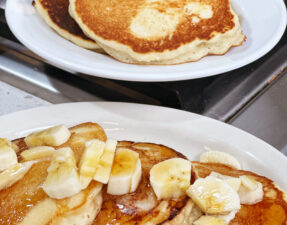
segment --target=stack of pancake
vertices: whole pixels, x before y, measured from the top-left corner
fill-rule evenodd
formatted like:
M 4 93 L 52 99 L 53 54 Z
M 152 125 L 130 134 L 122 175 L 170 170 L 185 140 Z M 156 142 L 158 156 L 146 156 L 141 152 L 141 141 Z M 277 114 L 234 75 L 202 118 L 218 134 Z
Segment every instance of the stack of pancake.
M 136 64 L 177 64 L 187 62 L 196 61 L 205 56 L 210 54 L 219 55 L 225 54 L 232 46 L 238 46 L 242 44 L 245 38 L 240 26 L 239 19 L 232 9 L 229 0 L 114 0 L 35 0 L 34 5 L 38 12 L 43 17 L 47 24 L 63 37 L 84 48 L 103 51 L 119 61 Z
M 5 188 L 0 186 L 0 225 L 7 225 L 101 225 L 184 225 L 200 224 L 195 222 L 203 214 L 201 210 L 192 199 L 185 195 L 175 199 L 157 199 L 149 180 L 150 168 L 159 163 L 174 158 L 187 159 L 183 154 L 163 145 L 148 143 L 136 143 L 128 141 L 119 141 L 116 149 L 126 148 L 138 153 L 142 164 L 142 178 L 135 192 L 122 195 L 112 195 L 107 193 L 107 186 L 93 180 L 88 187 L 77 194 L 63 199 L 52 199 L 43 190 L 43 183 L 47 176 L 51 158 L 38 159 L 27 173 L 18 181 Z M 237 178 L 244 175 L 251 177 L 256 182 L 260 182 L 263 191 L 261 200 L 254 204 L 241 204 L 240 210 L 232 217 L 230 222 L 224 224 L 237 225 L 287 225 L 287 204 L 286 193 L 277 186 L 272 180 L 249 171 L 239 170 L 222 163 L 210 163 L 193 161 L 192 175 L 189 182 L 193 184 L 199 179 L 204 178 L 215 172 L 225 176 Z M 82 158 L 86 143 L 94 139 L 106 141 L 107 137 L 102 127 L 95 123 L 83 123 L 69 129 L 71 133 L 70 139 L 56 148 L 70 147 L 74 153 L 77 163 Z M 24 137 L 13 141 L 20 164 L 22 162 L 22 152 L 28 149 Z M 206 223 L 203 225 L 212 225 L 216 223 Z

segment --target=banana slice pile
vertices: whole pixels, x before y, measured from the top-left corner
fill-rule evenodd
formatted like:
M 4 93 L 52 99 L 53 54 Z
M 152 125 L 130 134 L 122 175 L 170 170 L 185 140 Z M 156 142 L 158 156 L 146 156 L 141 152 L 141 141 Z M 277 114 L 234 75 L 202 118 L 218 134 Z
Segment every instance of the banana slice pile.
M 26 144 L 29 148 L 21 153 L 22 163 L 18 162 L 16 152 L 17 150 L 9 140 L 0 138 L 0 190 L 9 187 L 24 177 L 34 163 L 47 158 L 50 160 L 50 164 L 47 177 L 42 187 L 46 194 L 55 199 L 62 199 L 75 195 L 89 186 L 92 181 L 96 181 L 107 185 L 107 193 L 113 195 L 123 195 L 129 193 L 135 192 L 140 182 L 142 175 L 142 167 L 140 158 L 138 153 L 127 148 L 117 148 L 117 140 L 109 139 L 105 142 L 98 140 L 92 140 L 85 143 L 85 149 L 78 164 L 76 162 L 73 150 L 68 147 L 61 147 L 61 145 L 68 141 L 71 135 L 69 129 L 64 125 L 59 125 L 28 135 L 24 140 Z M 249 176 L 232 177 L 213 172 L 208 176 L 204 178 L 197 178 L 195 182 L 191 185 L 190 181 L 191 179 L 192 165 L 191 161 L 181 158 L 173 158 L 161 162 L 153 166 L 150 171 L 150 182 L 157 199 L 176 199 L 188 195 L 198 207 L 202 210 L 203 214 L 198 220 L 194 222 L 194 225 L 225 225 L 230 222 L 241 207 L 241 204 L 247 204 L 251 205 L 260 202 L 263 198 L 263 188 L 261 183 Z M 236 169 L 241 169 L 240 163 L 232 156 L 226 153 L 217 151 L 209 151 L 204 153 L 200 157 L 200 161 L 204 163 L 220 163 Z
M 71 149 L 66 147 L 55 150 L 52 146 L 58 146 L 66 142 L 70 136 L 69 130 L 64 125 L 59 125 L 30 135 L 25 138 L 26 145 L 33 147 L 28 150 L 24 151 L 21 155 L 24 160 L 47 157 L 51 157 L 51 163 L 48 169 L 48 175 L 43 185 L 43 189 L 51 198 L 60 199 L 72 196 L 78 193 L 89 186 L 90 182 L 94 180 L 108 185 L 107 192 L 114 195 L 121 195 L 133 192 L 136 190 L 141 179 L 142 169 L 138 153 L 127 149 L 118 149 L 116 153 L 117 140 L 109 139 L 105 142 L 98 140 L 92 140 L 87 142 L 78 166 L 77 166 L 74 154 Z M 45 144 L 51 146 L 37 146 Z
M 263 199 L 263 191 L 262 184 L 254 179 L 250 176 L 232 177 L 213 172 L 208 176 L 204 178 L 198 178 L 191 186 L 190 183 L 192 164 L 190 161 L 180 158 L 173 158 L 154 165 L 150 171 L 150 182 L 158 199 L 170 199 L 177 198 L 188 195 L 198 207 L 202 210 L 203 214 L 199 219 L 194 222 L 194 225 L 227 225 L 235 216 L 242 204 L 255 204 Z M 232 156 L 226 153 L 217 151 L 209 151 L 204 153 L 200 157 L 200 161 L 206 163 L 220 163 L 236 169 L 241 169 L 240 163 Z
M 27 136 L 24 140 L 26 144 L 29 148 L 20 154 L 23 163 L 18 163 L 17 156 L 12 144 L 8 139 L 0 139 L 0 190 L 9 187 L 24 177 L 34 163 L 47 158 L 50 160 L 50 165 L 47 170 L 48 174 L 46 179 L 42 187 L 48 196 L 55 199 L 61 199 L 73 196 L 89 186 L 90 182 L 94 180 L 104 184 L 108 184 L 107 193 L 115 195 L 121 195 L 134 192 L 137 188 L 141 179 L 142 171 L 141 162 L 138 153 L 128 149 L 118 149 L 116 153 L 117 140 L 109 139 L 105 142 L 98 140 L 92 140 L 86 143 L 85 149 L 83 153 L 78 166 L 76 162 L 73 150 L 68 147 L 59 147 L 70 139 L 71 134 L 68 128 L 64 125 L 59 125 L 41 131 L 35 132 Z
M 241 207 L 241 204 L 245 204 L 252 205 L 262 201 L 264 194 L 262 184 L 254 179 L 250 176 L 233 177 L 220 174 L 213 171 L 210 175 L 204 178 L 198 178 L 193 185 L 188 188 L 186 192 L 202 211 L 204 215 L 194 222 L 194 225 L 227 225 L 235 216 L 238 211 Z M 217 151 L 209 151 L 204 153 L 200 157 L 200 161 L 206 163 L 220 163 L 237 169 L 241 169 L 240 163 L 232 156 L 226 153 Z
M 56 151 L 53 146 L 58 146 L 66 142 L 69 138 L 71 134 L 68 128 L 64 125 L 59 125 L 54 127 L 46 129 L 42 131 L 36 132 L 29 135 L 24 140 L 29 149 L 24 151 L 20 155 L 23 162 L 21 163 L 18 162 L 16 151 L 19 149 L 14 145 L 10 141 L 6 139 L 0 138 L 0 190 L 7 188 L 11 186 L 18 181 L 23 178 L 30 169 L 34 163 L 41 159 L 45 158 L 52 157 Z M 44 146 L 49 145 L 51 146 Z

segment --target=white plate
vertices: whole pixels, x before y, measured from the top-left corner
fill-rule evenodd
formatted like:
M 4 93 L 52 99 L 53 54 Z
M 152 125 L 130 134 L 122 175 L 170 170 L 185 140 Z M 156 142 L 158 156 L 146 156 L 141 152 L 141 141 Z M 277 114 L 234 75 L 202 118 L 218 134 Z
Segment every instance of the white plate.
M 140 81 L 170 81 L 192 79 L 209 76 L 229 71 L 243 66 L 261 57 L 274 47 L 281 37 L 284 32 L 286 25 L 286 9 L 283 0 L 231 0 L 234 8 L 240 18 L 243 31 L 247 38 L 246 42 L 240 47 L 233 48 L 226 54 L 222 56 L 208 56 L 197 62 L 168 66 L 145 66 L 124 64 L 108 56 L 90 51 L 79 47 L 62 38 L 50 29 L 37 14 L 31 4 L 32 0 L 8 0 L 6 7 L 6 16 L 8 24 L 14 34 L 25 46 L 57 67 L 96 76 L 121 80 Z
M 126 103 L 89 102 L 85 103 L 75 103 L 55 105 L 47 107 L 36 108 L 7 115 L 0 117 L 0 137 L 13 138 L 22 137 L 37 129 L 42 129 L 50 126 L 64 123 L 69 126 L 88 121 L 97 122 L 104 127 L 108 137 L 120 140 L 126 140 L 157 143 L 166 145 L 177 150 L 193 160 L 198 160 L 201 153 L 206 149 L 210 149 L 223 151 L 233 154 L 240 162 L 244 169 L 253 171 L 257 173 L 268 177 L 276 181 L 283 189 L 287 190 L 287 181 L 285 171 L 287 171 L 287 157 L 271 146 L 257 138 L 247 133 L 223 123 L 212 119 L 195 114 L 178 110 L 161 107 Z

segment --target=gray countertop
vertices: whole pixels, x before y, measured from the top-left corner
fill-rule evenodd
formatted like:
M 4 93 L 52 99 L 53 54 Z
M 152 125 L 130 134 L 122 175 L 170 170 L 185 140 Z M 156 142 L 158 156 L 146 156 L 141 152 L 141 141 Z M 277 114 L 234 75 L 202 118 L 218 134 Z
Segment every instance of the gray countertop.
M 0 116 L 6 114 L 26 109 L 42 106 L 50 105 L 51 103 L 39 98 L 19 89 L 0 81 Z

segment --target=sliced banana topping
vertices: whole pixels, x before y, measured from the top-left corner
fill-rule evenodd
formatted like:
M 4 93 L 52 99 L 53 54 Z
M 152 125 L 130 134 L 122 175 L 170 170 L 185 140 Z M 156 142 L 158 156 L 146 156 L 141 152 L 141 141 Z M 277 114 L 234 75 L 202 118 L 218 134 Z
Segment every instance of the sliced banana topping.
M 240 163 L 231 155 L 227 153 L 218 151 L 209 151 L 202 153 L 200 156 L 200 162 L 209 163 L 219 163 L 227 165 L 236 169 L 241 169 Z
M 226 221 L 226 224 L 228 224 L 235 218 L 236 214 L 238 211 L 239 210 L 236 210 L 232 211 L 229 213 L 225 215 L 213 215 L 214 217 L 222 219 Z
M 83 154 L 79 164 L 80 178 L 83 188 L 84 189 L 88 186 L 92 179 L 93 179 L 96 172 L 96 169 L 99 163 L 101 157 L 104 151 L 105 143 L 102 141 L 98 140 L 95 140 L 91 141 L 86 144 L 86 148 Z
M 2 171 L 12 166 L 17 164 L 17 157 L 16 153 L 13 148 L 12 145 L 12 144 L 9 140 L 2 138 L 0 138 L 0 171 Z
M 0 173 L 0 190 L 7 188 L 11 186 L 18 181 L 22 179 L 32 166 L 35 162 L 36 161 L 29 161 L 31 162 L 19 163 L 18 163 L 12 166 Z
M 50 146 L 58 146 L 66 142 L 69 138 L 71 134 L 68 128 L 64 125 L 59 125 L 37 132 L 35 132 L 29 135 L 24 139 L 26 144 L 30 147 L 47 145 Z
M 114 159 L 115 152 L 117 144 L 117 141 L 113 139 L 108 139 L 105 145 L 104 151 L 101 157 L 97 166 L 95 175 L 94 176 L 94 180 L 95 180 L 104 184 L 107 184 L 109 180 L 110 175 Z
M 209 176 L 209 177 L 197 179 L 194 184 L 190 186 L 186 193 L 190 196 L 195 203 L 200 207 L 203 212 L 211 214 L 226 214 L 234 210 L 240 210 L 240 200 L 237 192 L 226 182 L 220 179 L 213 177 Z
M 241 179 L 236 177 L 229 176 L 223 175 L 219 173 L 215 172 L 211 172 L 211 174 L 209 176 L 215 177 L 223 180 L 229 184 L 237 193 L 239 189 L 241 184 Z
M 150 182 L 156 195 L 158 199 L 163 199 L 178 198 L 186 194 L 184 193 L 190 185 L 191 171 L 191 162 L 187 160 L 180 158 L 171 158 L 173 159 L 166 160 L 155 165 L 154 165 L 150 171 Z
M 135 191 L 140 181 L 142 173 L 141 162 L 138 153 L 129 149 L 123 148 L 119 148 L 116 152 L 113 165 L 110 176 L 107 189 L 107 194 L 117 195 L 121 195 L 129 193 Z
M 247 176 L 245 175 L 240 177 L 241 179 L 241 185 L 238 192 L 240 199 L 241 204 L 253 205 L 261 201 L 262 201 L 264 195 L 262 183 L 259 182 L 254 179 L 250 176 Z
M 78 193 L 82 190 L 82 186 L 80 180 L 77 170 L 76 163 L 73 151 L 68 147 L 64 148 L 60 148 L 52 155 L 51 163 L 48 169 L 48 175 L 43 185 L 43 189 L 46 193 L 48 195 L 52 198 L 61 199 L 72 196 Z
M 192 224 L 196 225 L 227 225 L 228 223 L 223 219 L 212 216 L 209 216 L 206 215 L 202 216 Z
M 48 158 L 52 156 L 54 154 L 55 150 L 53 147 L 47 146 L 36 146 L 38 147 L 33 147 L 29 149 L 24 151 L 20 154 L 23 160 L 26 161 L 36 160 L 39 159 Z
M 241 182 L 243 187 L 244 187 L 248 190 L 253 191 L 257 189 L 259 184 L 261 184 L 250 176 L 244 175 L 242 176 L 240 176 Z

